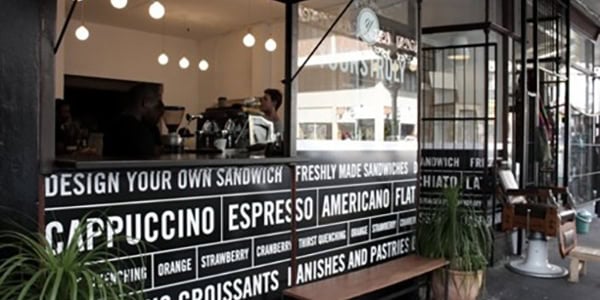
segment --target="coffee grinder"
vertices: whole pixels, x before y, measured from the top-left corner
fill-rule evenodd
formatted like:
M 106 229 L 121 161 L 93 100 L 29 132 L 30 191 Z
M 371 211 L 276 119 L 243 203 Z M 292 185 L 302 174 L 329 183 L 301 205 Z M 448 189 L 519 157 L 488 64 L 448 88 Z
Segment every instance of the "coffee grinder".
M 179 127 L 185 112 L 185 108 L 180 106 L 166 106 L 164 109 L 163 120 L 168 130 L 168 134 L 163 136 L 162 143 L 167 153 L 178 153 L 182 152 L 183 148 L 183 138 L 179 135 L 178 131 L 178 127 Z

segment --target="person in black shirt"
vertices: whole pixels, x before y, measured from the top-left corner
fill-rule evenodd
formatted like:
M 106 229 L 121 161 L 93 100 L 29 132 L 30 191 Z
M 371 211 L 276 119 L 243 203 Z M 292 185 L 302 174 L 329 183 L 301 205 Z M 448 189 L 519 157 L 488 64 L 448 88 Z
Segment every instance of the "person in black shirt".
M 104 154 L 107 157 L 126 158 L 150 158 L 160 154 L 160 132 L 158 124 L 164 112 L 164 104 L 162 101 L 162 89 L 160 85 L 145 84 L 141 84 L 136 86 L 131 90 L 129 99 L 125 104 L 123 112 L 105 134 L 104 139 Z

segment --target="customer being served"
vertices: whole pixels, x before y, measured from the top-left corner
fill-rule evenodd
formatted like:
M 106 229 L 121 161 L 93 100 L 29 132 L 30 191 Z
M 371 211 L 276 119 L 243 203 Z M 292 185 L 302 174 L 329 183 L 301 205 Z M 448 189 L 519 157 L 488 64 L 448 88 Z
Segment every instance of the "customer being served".
M 159 122 L 164 112 L 164 104 L 162 100 L 162 88 L 160 85 L 148 84 L 139 84 L 130 91 L 130 96 L 124 106 L 123 111 L 105 134 L 104 139 L 104 155 L 108 157 L 125 158 L 149 158 L 160 154 L 160 137 Z

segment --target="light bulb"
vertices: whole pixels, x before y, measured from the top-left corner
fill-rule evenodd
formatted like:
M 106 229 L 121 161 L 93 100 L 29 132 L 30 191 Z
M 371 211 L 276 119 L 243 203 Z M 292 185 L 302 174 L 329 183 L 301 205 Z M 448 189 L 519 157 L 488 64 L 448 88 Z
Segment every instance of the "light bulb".
M 200 70 L 203 71 L 204 71 L 208 70 L 209 66 L 209 63 L 204 59 L 203 59 L 199 62 L 199 66 L 198 64 Z
M 265 48 L 268 52 L 272 52 L 276 50 L 277 46 L 277 45 L 276 41 L 272 38 L 269 38 L 265 43 Z
M 243 38 L 243 44 L 247 47 L 253 47 L 255 44 L 255 37 L 251 34 L 253 33 L 248 32 Z
M 90 34 L 89 33 L 88 29 L 82 24 L 76 29 L 75 34 L 76 38 L 80 40 L 80 41 L 84 41 L 88 39 Z
M 125 8 L 128 2 L 128 0 L 111 0 L 111 3 L 113 7 L 117 9 L 121 9 Z
M 159 64 L 164 66 L 164 65 L 168 64 L 169 60 L 169 58 L 167 54 L 165 53 L 161 53 L 158 58 L 158 62 Z
M 150 5 L 149 9 L 149 13 L 152 18 L 157 19 L 161 19 L 165 14 L 165 8 L 159 1 L 155 1 Z
M 185 69 L 187 69 L 189 67 L 190 63 L 188 59 L 185 56 L 180 59 L 179 64 L 180 68 Z

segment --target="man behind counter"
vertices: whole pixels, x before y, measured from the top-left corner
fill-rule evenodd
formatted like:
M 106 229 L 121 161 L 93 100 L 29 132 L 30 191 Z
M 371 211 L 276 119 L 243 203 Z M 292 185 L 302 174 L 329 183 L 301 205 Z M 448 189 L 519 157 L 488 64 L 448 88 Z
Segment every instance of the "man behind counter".
M 164 105 L 162 101 L 162 88 L 160 85 L 146 84 L 139 84 L 130 90 L 130 96 L 124 105 L 123 111 L 105 134 L 104 139 L 104 154 L 106 157 L 127 158 L 149 158 L 160 154 L 160 132 L 158 124 L 164 112 Z
M 283 133 L 283 123 L 279 116 L 277 112 L 282 104 L 282 95 L 280 91 L 276 89 L 266 89 L 264 92 L 264 97 L 261 98 L 261 105 L 260 110 L 264 113 L 266 118 L 274 124 L 274 129 L 276 133 Z

